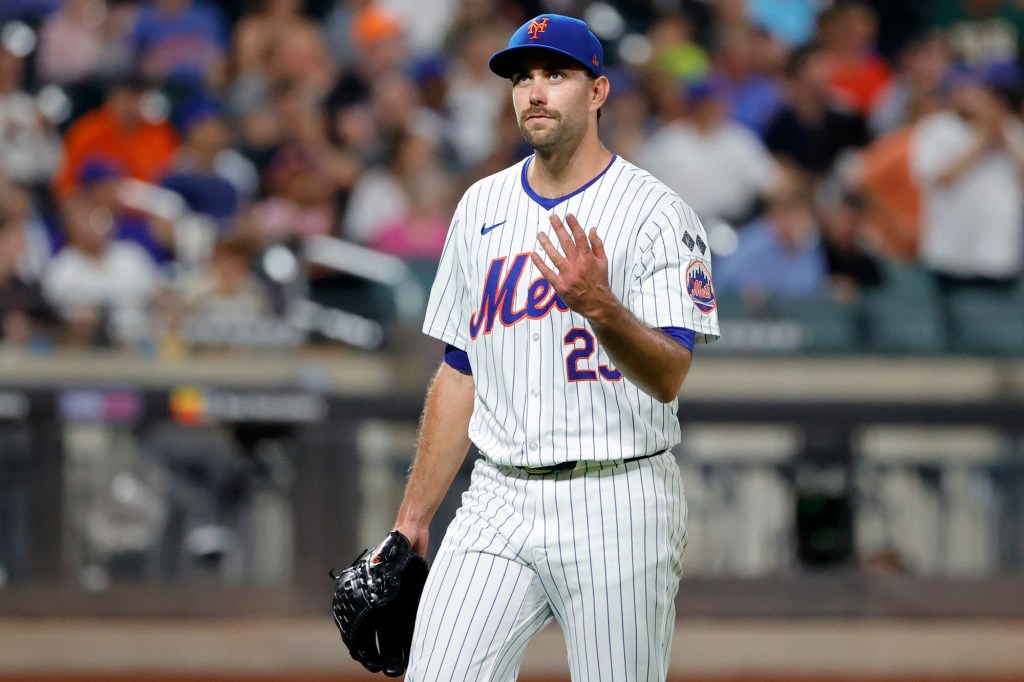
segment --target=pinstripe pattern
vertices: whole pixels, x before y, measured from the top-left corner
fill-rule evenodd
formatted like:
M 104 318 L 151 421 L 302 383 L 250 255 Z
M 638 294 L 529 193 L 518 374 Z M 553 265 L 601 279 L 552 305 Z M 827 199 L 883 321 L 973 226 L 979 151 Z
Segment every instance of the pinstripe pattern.
M 560 308 L 526 254 L 537 249 L 537 232 L 552 234 L 549 213 L 574 214 L 585 228 L 596 226 L 606 248 L 612 291 L 637 318 L 650 326 L 694 329 L 697 342 L 710 342 L 719 335 L 716 310 L 701 311 L 687 292 L 686 272 L 698 260 L 701 273 L 710 273 L 709 255 L 695 250 L 708 239 L 692 210 L 650 174 L 616 157 L 604 172 L 586 187 L 556 202 L 538 197 L 524 184 L 527 160 L 475 184 L 463 197 L 453 218 L 424 321 L 424 332 L 467 351 L 477 391 L 468 435 L 486 456 L 476 463 L 469 491 L 439 550 L 421 601 L 407 679 L 417 682 L 514 681 L 527 643 L 546 622 L 556 619 L 565 634 L 574 681 L 661 681 L 666 677 L 685 534 L 685 505 L 678 467 L 670 454 L 624 464 L 601 464 L 667 450 L 681 439 L 675 402 L 665 406 L 616 373 L 584 317 Z M 582 459 L 589 464 L 563 473 L 532 477 L 515 467 L 538 467 Z
M 564 344 L 564 335 L 572 328 L 590 329 L 586 320 L 573 312 L 557 310 L 536 320 L 526 317 L 507 327 L 499 320 L 473 338 L 469 326 L 475 312 L 480 317 L 485 283 L 495 260 L 504 259 L 500 274 L 507 275 L 516 256 L 538 249 L 536 234 L 542 230 L 552 235 L 548 214 L 575 214 L 584 227 L 596 226 L 609 256 L 610 283 L 616 296 L 642 321 L 653 327 L 683 327 L 695 330 L 698 343 L 711 341 L 718 336 L 717 311 L 700 312 L 686 292 L 686 266 L 700 258 L 710 272 L 710 257 L 684 242 L 684 232 L 707 243 L 706 233 L 692 210 L 654 177 L 617 157 L 605 172 L 583 191 L 573 194 L 549 211 L 523 188 L 524 162 L 477 182 L 465 195 L 456 209 L 426 313 L 423 331 L 468 352 L 478 391 L 468 435 L 495 462 L 520 466 L 544 466 L 568 460 L 632 458 L 669 448 L 680 440 L 676 403 L 661 404 L 626 379 L 569 382 L 565 360 L 573 348 Z M 539 273 L 527 258 L 508 309 L 522 310 Z M 578 365 L 591 371 L 612 363 L 599 344 L 593 356 Z M 503 221 L 504 225 L 481 235 L 481 228 Z
M 566 636 L 571 677 L 576 681 L 661 681 L 666 678 L 685 537 L 686 510 L 679 470 L 671 453 L 621 466 L 607 466 L 537 477 L 482 459 L 477 462 L 461 509 L 449 528 L 428 579 L 418 616 L 407 680 L 411 682 L 508 682 L 515 679 L 529 639 L 554 617 Z

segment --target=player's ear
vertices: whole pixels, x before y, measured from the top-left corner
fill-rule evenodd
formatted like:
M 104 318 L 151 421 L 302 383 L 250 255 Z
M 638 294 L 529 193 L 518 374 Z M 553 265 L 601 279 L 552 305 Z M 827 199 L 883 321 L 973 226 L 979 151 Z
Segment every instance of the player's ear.
M 593 111 L 599 110 L 605 102 L 610 92 L 610 82 L 604 75 L 594 78 L 591 85 L 590 100 L 590 110 Z

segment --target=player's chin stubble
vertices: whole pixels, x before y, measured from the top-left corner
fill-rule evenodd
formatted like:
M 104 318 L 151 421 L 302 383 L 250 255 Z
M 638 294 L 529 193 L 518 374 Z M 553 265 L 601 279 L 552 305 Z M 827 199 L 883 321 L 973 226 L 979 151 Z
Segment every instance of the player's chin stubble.
M 553 124 L 544 129 L 528 129 L 526 121 L 527 117 L 536 112 L 532 111 L 525 111 L 519 118 L 519 127 L 524 140 L 536 151 L 541 153 L 554 151 L 565 146 L 582 135 L 582 126 L 578 122 L 565 119 L 556 112 L 543 112 L 550 117 Z

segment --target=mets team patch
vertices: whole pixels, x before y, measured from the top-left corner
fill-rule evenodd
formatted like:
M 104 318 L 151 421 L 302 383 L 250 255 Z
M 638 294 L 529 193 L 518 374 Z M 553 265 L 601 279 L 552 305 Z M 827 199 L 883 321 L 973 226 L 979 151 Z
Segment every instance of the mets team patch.
M 689 263 L 686 274 L 686 285 L 688 293 L 696 307 L 704 314 L 710 314 L 716 307 L 716 299 L 710 272 L 706 263 L 698 258 Z

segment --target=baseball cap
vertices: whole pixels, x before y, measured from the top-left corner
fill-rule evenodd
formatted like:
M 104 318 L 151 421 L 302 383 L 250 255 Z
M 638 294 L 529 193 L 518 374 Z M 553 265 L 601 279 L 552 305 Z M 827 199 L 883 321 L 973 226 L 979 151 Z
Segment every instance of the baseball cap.
M 115 160 L 103 157 L 90 156 L 81 167 L 78 174 L 79 184 L 84 187 L 91 187 L 96 184 L 112 180 L 118 180 L 126 176 L 126 172 L 122 165 Z
M 515 72 L 521 62 L 525 51 L 543 49 L 567 56 L 578 62 L 596 76 L 603 75 L 603 49 L 599 40 L 583 21 L 567 16 L 555 14 L 542 14 L 523 24 L 511 37 L 507 48 L 496 53 L 490 59 L 488 65 L 492 72 L 504 78 L 510 78 Z

